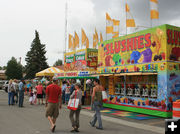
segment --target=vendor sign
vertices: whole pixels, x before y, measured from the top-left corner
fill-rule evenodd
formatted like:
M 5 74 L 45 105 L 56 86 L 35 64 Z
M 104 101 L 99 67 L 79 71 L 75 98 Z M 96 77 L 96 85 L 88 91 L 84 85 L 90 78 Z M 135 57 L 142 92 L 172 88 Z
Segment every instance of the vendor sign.
M 167 50 L 168 60 L 173 61 L 180 61 L 180 29 L 179 27 L 175 27 L 168 25 L 167 26 L 167 31 L 166 29 L 167 37 Z
M 98 56 L 98 50 L 96 49 L 87 49 L 87 66 L 90 68 L 95 68 L 96 69 L 97 68 Z
M 109 40 L 99 44 L 98 61 L 98 65 L 101 67 L 116 66 L 133 64 L 146 63 L 154 62 L 165 61 L 167 60 L 166 45 L 167 40 L 166 39 L 166 25 L 161 26 L 145 30 L 139 32 L 113 39 Z
M 75 63 L 74 54 L 76 53 L 73 52 L 69 52 L 71 53 L 66 53 L 64 56 L 64 71 L 73 71 L 75 68 Z
M 75 70 L 80 71 L 87 69 L 86 68 L 86 50 L 84 49 L 80 50 L 78 50 L 75 54 Z

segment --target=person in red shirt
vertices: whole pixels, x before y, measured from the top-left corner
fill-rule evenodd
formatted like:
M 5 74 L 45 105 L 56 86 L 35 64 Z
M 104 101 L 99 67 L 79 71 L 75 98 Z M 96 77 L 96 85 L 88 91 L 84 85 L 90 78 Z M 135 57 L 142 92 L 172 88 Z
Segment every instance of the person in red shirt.
M 38 104 L 40 104 L 40 98 L 41 100 L 42 106 L 44 104 L 43 101 L 43 87 L 41 82 L 40 81 L 36 87 L 37 92 Z
M 61 89 L 58 85 L 58 81 L 55 77 L 53 80 L 53 83 L 49 85 L 46 89 L 46 105 L 45 105 L 47 109 L 46 110 L 46 116 L 48 119 L 51 125 L 51 131 L 54 132 L 55 130 L 56 125 L 55 125 L 57 117 L 58 117 L 59 113 L 59 107 L 61 110 L 62 105 L 62 101 L 61 94 L 62 93 Z

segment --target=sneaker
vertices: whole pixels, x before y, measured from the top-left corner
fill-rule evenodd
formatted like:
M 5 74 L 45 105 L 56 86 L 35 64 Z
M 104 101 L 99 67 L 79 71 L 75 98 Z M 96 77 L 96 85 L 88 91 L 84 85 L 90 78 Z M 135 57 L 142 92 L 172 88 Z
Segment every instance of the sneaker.
M 97 127 L 96 128 L 96 129 L 103 130 L 103 128 Z
M 89 124 L 92 126 L 90 127 L 94 127 L 94 126 L 90 121 Z
M 78 128 L 74 130 L 76 131 L 74 132 L 79 132 Z

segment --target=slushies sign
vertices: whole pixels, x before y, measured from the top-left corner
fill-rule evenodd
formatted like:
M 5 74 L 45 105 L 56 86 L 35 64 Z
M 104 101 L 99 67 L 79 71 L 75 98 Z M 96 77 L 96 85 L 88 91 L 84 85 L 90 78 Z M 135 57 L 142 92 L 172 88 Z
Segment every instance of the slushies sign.
M 107 42 L 109 43 L 105 44 L 105 55 L 113 54 L 122 52 L 133 51 L 138 49 L 142 49 L 151 47 L 151 33 L 147 33 L 147 34 L 134 37 L 122 40 L 114 40 L 111 42 Z
M 77 52 L 75 55 L 75 61 L 85 60 L 85 51 L 79 51 L 81 52 Z
M 70 54 L 72 55 L 66 55 L 66 61 L 64 62 L 69 63 L 75 62 L 74 61 L 74 54 Z

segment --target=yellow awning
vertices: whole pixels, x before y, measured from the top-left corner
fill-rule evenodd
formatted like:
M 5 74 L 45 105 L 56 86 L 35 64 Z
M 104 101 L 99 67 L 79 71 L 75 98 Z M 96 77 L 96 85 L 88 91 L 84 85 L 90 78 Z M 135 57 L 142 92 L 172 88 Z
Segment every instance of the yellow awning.
M 37 73 L 36 72 L 36 76 L 54 76 L 54 74 L 61 73 L 65 71 L 59 69 L 55 67 L 51 67 L 49 68 L 48 68 L 44 70 Z

